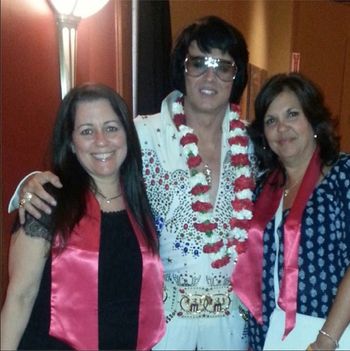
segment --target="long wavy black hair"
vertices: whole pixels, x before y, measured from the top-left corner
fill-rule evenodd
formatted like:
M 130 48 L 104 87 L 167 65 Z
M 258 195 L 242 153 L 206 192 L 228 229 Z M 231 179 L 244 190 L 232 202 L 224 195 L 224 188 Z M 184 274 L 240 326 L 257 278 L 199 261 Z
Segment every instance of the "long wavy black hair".
M 52 140 L 51 155 L 52 170 L 60 179 L 63 185 L 62 190 L 54 191 L 57 198 L 57 205 L 54 211 L 51 230 L 59 235 L 64 246 L 72 230 L 86 212 L 86 196 L 89 190 L 95 187 L 93 180 L 81 165 L 71 147 L 76 112 L 78 104 L 82 102 L 89 102 L 101 99 L 109 101 L 114 111 L 119 118 L 125 130 L 127 147 L 127 155 L 120 169 L 120 179 L 124 194 L 124 199 L 142 230 L 147 243 L 154 253 L 158 250 L 158 246 L 150 207 L 148 202 L 142 175 L 142 167 L 141 150 L 137 133 L 133 121 L 128 112 L 127 106 L 123 99 L 112 89 L 104 85 L 87 83 L 72 89 L 65 97 L 60 105 L 54 127 Z
M 190 44 L 195 41 L 202 52 L 209 53 L 213 49 L 220 49 L 223 53 L 227 53 L 233 58 L 238 69 L 232 88 L 230 98 L 230 102 L 235 103 L 239 103 L 248 79 L 247 68 L 249 55 L 245 39 L 238 29 L 220 18 L 215 16 L 208 16 L 200 19 L 183 30 L 177 39 L 171 55 L 170 62 L 171 80 L 173 87 L 186 95 L 185 80 L 185 70 L 184 63 Z
M 335 124 L 330 112 L 325 105 L 324 101 L 324 97 L 320 89 L 310 80 L 304 76 L 298 73 L 290 73 L 288 74 L 278 74 L 271 77 L 263 86 L 256 98 L 255 103 L 255 119 L 248 129 L 249 134 L 254 144 L 256 154 L 259 168 L 267 174 L 276 169 L 284 170 L 283 166 L 279 160 L 278 156 L 270 149 L 264 135 L 264 118 L 267 110 L 274 99 L 283 91 L 290 91 L 294 93 L 298 99 L 302 108 L 304 114 L 311 126 L 316 137 L 315 139 L 320 151 L 321 167 L 325 165 L 331 165 L 338 159 L 340 149 L 339 138 L 335 131 Z

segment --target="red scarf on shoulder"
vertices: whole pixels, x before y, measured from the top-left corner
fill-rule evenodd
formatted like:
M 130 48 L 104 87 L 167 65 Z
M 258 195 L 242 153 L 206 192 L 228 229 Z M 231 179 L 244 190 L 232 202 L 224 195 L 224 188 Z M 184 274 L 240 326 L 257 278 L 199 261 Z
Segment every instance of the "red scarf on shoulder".
M 266 226 L 275 215 L 279 205 L 283 192 L 283 188 L 276 186 L 282 182 L 282 173 L 275 171 L 269 177 L 266 182 L 258 199 L 255 204 L 253 217 L 248 235 L 247 250 L 241 254 L 232 277 L 233 290 L 260 324 L 262 324 L 262 282 L 263 248 L 263 236 Z M 308 200 L 314 189 L 319 179 L 321 170 L 319 151 L 317 147 L 303 177 L 302 182 L 289 214 L 284 225 L 284 260 L 283 273 L 278 304 L 286 313 L 285 330 L 283 338 L 285 338 L 294 327 L 296 318 L 297 296 L 298 272 L 298 252 L 301 232 L 300 234 L 302 215 Z

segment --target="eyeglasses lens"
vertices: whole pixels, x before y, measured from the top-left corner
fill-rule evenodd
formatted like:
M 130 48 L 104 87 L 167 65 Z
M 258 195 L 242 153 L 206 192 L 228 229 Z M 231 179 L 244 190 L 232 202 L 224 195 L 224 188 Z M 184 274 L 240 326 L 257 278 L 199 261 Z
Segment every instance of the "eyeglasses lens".
M 185 60 L 185 72 L 189 75 L 194 77 L 198 77 L 205 73 L 209 68 L 213 68 L 216 75 L 223 81 L 229 82 L 233 80 L 235 77 L 237 70 L 235 63 L 229 61 L 211 57 L 194 56 L 188 56 Z

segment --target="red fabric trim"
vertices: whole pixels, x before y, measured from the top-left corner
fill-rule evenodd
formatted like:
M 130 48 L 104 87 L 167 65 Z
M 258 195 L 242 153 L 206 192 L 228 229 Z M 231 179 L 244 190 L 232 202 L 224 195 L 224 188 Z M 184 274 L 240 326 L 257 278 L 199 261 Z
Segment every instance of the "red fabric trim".
M 163 271 L 162 264 L 158 255 L 154 255 L 148 248 L 141 230 L 136 221 L 129 208 L 127 206 L 127 212 L 133 228 L 140 244 L 143 265 L 142 284 L 140 300 L 139 322 L 138 337 L 136 349 L 139 350 L 150 350 L 161 338 L 165 332 L 165 320 L 163 308 Z
M 60 253 L 56 245 L 52 248 L 51 297 L 51 314 L 50 329 L 49 334 L 63 341 L 78 350 L 98 350 L 98 265 L 100 234 L 100 208 L 98 203 L 92 194 L 89 194 L 87 201 L 87 213 L 76 226 L 68 241 L 65 249 Z
M 277 210 L 282 194 L 282 187 L 276 188 L 276 184 L 280 184 L 281 174 L 274 171 L 266 182 L 264 187 L 255 205 L 254 215 L 248 235 L 248 244 L 247 251 L 240 255 L 236 268 L 232 277 L 233 290 L 247 307 L 259 323 L 262 323 L 262 299 L 261 301 L 262 285 L 263 235 L 267 224 L 274 216 Z M 312 156 L 298 192 L 289 214 L 284 225 L 284 267 L 280 293 L 278 303 L 286 312 L 285 332 L 283 338 L 294 328 L 296 315 L 297 297 L 298 269 L 298 251 L 300 239 L 300 231 L 302 216 L 305 206 L 317 183 L 320 176 L 320 165 L 319 150 L 317 148 Z
M 87 213 L 74 229 L 65 249 L 60 254 L 55 245 L 52 250 L 51 320 L 49 333 L 76 349 L 83 350 L 98 350 L 98 264 L 101 220 L 99 203 L 90 192 L 87 201 Z M 141 231 L 129 209 L 126 210 L 140 245 L 143 266 L 137 346 L 137 350 L 149 350 L 158 342 L 165 332 L 165 323 L 163 309 L 162 292 L 163 271 L 159 257 L 151 253 L 145 242 Z
M 233 289 L 237 295 L 253 315 L 260 324 L 262 324 L 262 305 L 261 301 L 262 283 L 263 238 L 263 234 L 266 226 L 276 212 L 282 195 L 282 189 L 272 185 L 280 184 L 280 173 L 274 172 L 269 177 L 258 199 L 255 204 L 254 210 L 254 214 L 248 234 L 247 245 L 246 251 L 240 255 L 232 277 L 232 283 Z

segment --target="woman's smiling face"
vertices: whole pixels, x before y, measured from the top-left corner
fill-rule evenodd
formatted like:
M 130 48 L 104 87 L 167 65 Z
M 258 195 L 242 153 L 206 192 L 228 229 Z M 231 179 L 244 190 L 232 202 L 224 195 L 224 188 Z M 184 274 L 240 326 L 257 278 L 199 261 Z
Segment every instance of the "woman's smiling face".
M 95 181 L 108 178 L 119 179 L 119 170 L 126 157 L 127 152 L 126 137 L 126 133 L 118 115 L 114 111 L 109 101 L 102 98 L 97 100 L 82 102 L 78 103 L 76 110 L 74 128 L 72 139 L 72 149 L 83 167 Z
M 316 146 L 313 129 L 304 113 L 301 105 L 295 93 L 289 90 L 284 90 L 274 98 L 267 110 L 264 119 L 264 133 L 267 141 L 272 151 L 275 152 L 283 163 L 310 157 Z

